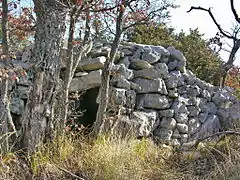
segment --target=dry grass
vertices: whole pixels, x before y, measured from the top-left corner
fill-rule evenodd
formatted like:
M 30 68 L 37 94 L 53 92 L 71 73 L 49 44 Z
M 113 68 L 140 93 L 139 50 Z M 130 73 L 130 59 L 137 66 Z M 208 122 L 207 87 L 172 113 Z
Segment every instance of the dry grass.
M 122 180 L 126 179 L 137 180 L 145 180 L 149 179 L 164 180 L 179 179 L 200 180 L 204 179 L 209 180 L 240 179 L 240 138 L 235 136 L 222 138 L 219 142 L 209 142 L 200 144 L 196 150 L 189 152 L 179 152 L 169 147 L 155 144 L 149 139 L 138 140 L 131 138 L 126 139 L 114 138 L 110 138 L 110 136 L 100 136 L 97 140 L 89 139 L 83 136 L 77 138 L 68 135 L 64 135 L 57 138 L 52 142 L 41 146 L 37 152 L 32 157 L 26 157 L 29 166 L 24 165 L 14 153 L 8 153 L 1 156 L 0 173 L 0 179 L 8 180 L 13 179 L 40 179 L 74 179 L 73 174 L 84 179 L 103 180 Z

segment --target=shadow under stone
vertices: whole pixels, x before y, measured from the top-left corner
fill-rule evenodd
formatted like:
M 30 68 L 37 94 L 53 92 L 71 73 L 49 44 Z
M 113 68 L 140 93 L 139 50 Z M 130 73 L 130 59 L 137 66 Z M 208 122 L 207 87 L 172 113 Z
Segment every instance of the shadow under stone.
M 96 116 L 98 108 L 98 104 L 96 103 L 97 95 L 98 97 L 99 87 L 98 87 L 87 90 L 80 98 L 80 107 L 76 110 L 83 112 L 83 116 L 79 117 L 78 119 L 78 123 L 81 124 L 86 127 L 92 127 L 92 126 L 96 120 Z

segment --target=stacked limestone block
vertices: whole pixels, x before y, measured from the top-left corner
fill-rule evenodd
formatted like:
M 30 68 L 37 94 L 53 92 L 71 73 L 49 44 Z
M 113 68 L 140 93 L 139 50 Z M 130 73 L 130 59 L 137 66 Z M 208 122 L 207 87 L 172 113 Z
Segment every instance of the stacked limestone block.
M 132 132 L 137 136 L 154 136 L 159 139 L 174 145 L 189 145 L 197 139 L 219 131 L 224 125 L 231 124 L 230 122 L 234 120 L 240 119 L 240 115 L 238 110 L 239 106 L 239 102 L 226 90 L 221 90 L 199 79 L 190 71 L 186 69 L 186 59 L 181 52 L 172 47 L 166 49 L 160 46 L 153 46 L 132 44 L 127 46 L 121 46 L 119 52 L 120 56 L 113 68 L 114 72 L 111 81 L 111 103 L 116 104 L 122 107 L 123 111 L 122 115 L 119 119 L 119 126 L 115 126 L 119 131 Z
M 186 59 L 181 52 L 172 47 L 166 49 L 160 46 L 155 46 L 135 44 L 129 44 L 125 45 L 121 45 L 114 64 L 113 65 L 113 71 L 111 77 L 110 102 L 109 109 L 116 106 L 120 108 L 120 115 L 114 129 L 123 134 L 130 132 L 137 136 L 145 137 L 146 136 L 153 136 L 158 139 L 171 144 L 187 146 L 193 144 L 196 139 L 204 137 L 231 125 L 240 119 L 240 102 L 232 96 L 229 89 L 220 89 L 199 79 L 190 71 L 186 69 Z M 110 45 L 104 45 L 100 43 L 95 45 L 89 56 L 81 61 L 78 67 L 70 87 L 70 92 L 81 91 L 85 91 L 92 88 L 100 87 L 102 70 L 110 52 Z M 22 93 L 22 98 L 26 98 L 26 94 Z

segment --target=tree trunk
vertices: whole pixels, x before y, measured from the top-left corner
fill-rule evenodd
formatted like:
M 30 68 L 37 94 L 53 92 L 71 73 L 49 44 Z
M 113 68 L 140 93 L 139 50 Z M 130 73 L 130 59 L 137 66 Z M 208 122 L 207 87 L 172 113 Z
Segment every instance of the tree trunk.
M 4 55 L 8 55 L 9 51 L 8 42 L 8 5 L 7 0 L 2 0 L 2 22 L 1 24 L 2 28 L 1 26 L 2 30 L 2 52 Z
M 102 81 L 100 91 L 100 101 L 97 113 L 96 121 L 94 125 L 93 132 L 94 136 L 96 136 L 103 132 L 104 128 L 105 130 L 106 113 L 109 100 L 109 87 L 110 77 L 112 66 L 113 63 L 121 40 L 122 28 L 122 21 L 124 12 L 119 12 L 119 14 L 117 18 L 116 27 L 116 32 L 114 40 L 111 48 L 110 57 L 107 61 L 104 66 L 103 73 L 101 79 Z
M 34 63 L 33 72 L 33 84 L 30 91 L 29 97 L 23 117 L 22 121 L 23 123 L 23 134 L 21 144 L 21 148 L 27 148 L 28 153 L 32 153 L 47 133 L 50 137 L 52 132 L 51 132 L 54 115 L 54 107 L 56 91 L 59 81 L 59 74 L 61 66 L 60 59 L 60 52 L 62 45 L 65 31 L 66 27 L 65 25 L 67 12 L 65 8 L 56 0 L 34 0 L 36 16 L 37 18 L 36 26 L 35 43 L 33 53 L 31 58 L 31 62 Z
M 80 47 L 78 48 L 78 52 L 74 52 L 73 42 L 74 38 L 74 34 L 76 27 L 76 22 L 79 15 L 80 14 L 77 8 L 74 8 L 71 13 L 70 16 L 70 22 L 68 40 L 67 59 L 66 71 L 64 79 L 63 92 L 63 103 L 62 103 L 64 111 L 62 116 L 64 120 L 67 120 L 68 115 L 69 101 L 69 97 L 68 99 L 69 93 L 69 91 L 72 79 L 79 63 L 81 61 L 82 57 L 86 55 L 85 53 L 88 48 L 90 51 L 92 45 L 91 43 L 87 44 L 88 42 L 89 37 L 89 33 L 87 33 L 85 32 L 84 40 Z M 86 27 L 88 24 L 89 23 L 86 23 Z M 77 53 L 76 54 L 76 55 L 73 54 Z
M 63 114 L 62 116 L 64 120 L 67 120 L 69 103 L 69 99 L 68 98 L 69 94 L 69 90 L 71 82 L 73 76 L 73 72 L 72 72 L 74 60 L 73 53 L 73 47 L 74 33 L 76 25 L 76 13 L 77 9 L 73 9 L 70 15 L 70 22 L 68 39 L 67 56 L 67 62 L 65 75 L 64 80 L 63 95 L 63 104 L 62 104 L 64 109 Z

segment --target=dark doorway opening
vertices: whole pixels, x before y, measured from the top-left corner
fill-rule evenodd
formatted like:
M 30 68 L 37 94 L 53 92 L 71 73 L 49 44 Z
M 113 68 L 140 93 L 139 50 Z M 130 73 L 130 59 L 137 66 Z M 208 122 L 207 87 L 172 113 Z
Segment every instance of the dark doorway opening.
M 82 112 L 83 112 L 83 114 L 82 116 L 78 118 L 78 123 L 83 125 L 83 126 L 91 128 L 94 123 L 96 120 L 96 116 L 98 108 L 98 104 L 96 103 L 97 95 L 98 97 L 99 87 L 98 87 L 87 90 L 80 98 L 80 107 L 77 109 Z

